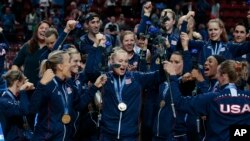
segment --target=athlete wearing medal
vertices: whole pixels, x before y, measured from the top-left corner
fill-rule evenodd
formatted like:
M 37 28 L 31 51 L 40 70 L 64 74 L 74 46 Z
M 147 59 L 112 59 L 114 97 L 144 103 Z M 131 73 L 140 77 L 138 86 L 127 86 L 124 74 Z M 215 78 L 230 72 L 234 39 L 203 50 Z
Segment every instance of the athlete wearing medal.
M 94 94 L 101 85 L 95 83 L 89 90 L 89 94 L 85 94 L 81 93 L 81 96 L 73 85 L 71 79 L 71 71 L 70 56 L 66 51 L 62 51 L 58 50 L 53 52 L 49 54 L 48 60 L 44 60 L 41 65 L 41 70 L 40 68 L 42 78 L 39 83 L 32 97 L 30 111 L 37 114 L 37 123 L 35 126 L 34 135 L 32 140 L 40 141 L 44 141 L 55 140 L 53 141 L 71 140 L 73 135 L 72 135 L 74 130 L 73 123 L 75 119 L 75 113 L 81 110 L 94 98 Z M 105 81 L 105 79 L 100 80 L 100 78 L 96 80 L 99 82 Z
M 164 81 L 165 77 L 162 77 L 165 73 L 163 69 L 159 71 L 151 72 L 147 73 L 139 72 L 128 72 L 129 58 L 127 52 L 120 48 L 116 48 L 110 57 L 110 61 L 111 71 L 106 74 L 108 79 L 101 91 L 103 101 L 102 105 L 103 107 L 101 112 L 102 118 L 100 126 L 101 130 L 100 141 L 121 140 L 137 141 L 139 133 L 139 122 L 141 99 L 141 95 L 142 89 L 146 87 L 144 86 L 157 85 Z M 96 62 L 94 53 L 103 47 L 98 46 L 92 50 L 94 51 L 89 53 L 89 57 L 91 57 L 87 61 L 91 60 L 92 63 Z M 125 41 L 129 44 L 130 40 L 129 39 Z M 99 65 L 97 64 L 92 64 L 93 65 Z

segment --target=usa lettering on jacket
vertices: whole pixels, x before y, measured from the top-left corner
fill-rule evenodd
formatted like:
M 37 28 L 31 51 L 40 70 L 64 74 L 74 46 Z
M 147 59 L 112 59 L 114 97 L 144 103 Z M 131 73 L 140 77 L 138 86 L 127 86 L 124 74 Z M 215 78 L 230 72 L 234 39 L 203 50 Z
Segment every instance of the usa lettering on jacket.
M 248 104 L 241 105 L 235 104 L 220 104 L 220 112 L 224 114 L 242 114 L 248 112 L 250 112 L 250 105 Z

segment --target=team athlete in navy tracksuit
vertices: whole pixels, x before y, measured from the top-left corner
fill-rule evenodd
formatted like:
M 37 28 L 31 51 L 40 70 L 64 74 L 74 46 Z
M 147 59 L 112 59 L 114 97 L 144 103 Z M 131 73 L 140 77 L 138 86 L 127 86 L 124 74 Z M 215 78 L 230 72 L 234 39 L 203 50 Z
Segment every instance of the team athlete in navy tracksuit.
M 249 49 L 250 43 L 250 42 L 246 42 L 242 44 L 236 44 L 231 42 L 227 42 L 227 36 L 224 24 L 221 20 L 217 19 L 211 19 L 208 23 L 208 29 L 209 37 L 209 41 L 193 40 L 189 40 L 189 44 L 188 45 L 190 49 L 190 50 L 197 49 L 199 53 L 199 63 L 203 65 L 207 57 L 209 57 L 211 55 L 222 55 L 224 58 L 229 59 L 234 59 L 250 52 L 250 47 Z M 185 35 L 184 34 L 188 37 L 187 33 L 181 33 L 181 36 Z
M 28 107 L 27 102 L 28 104 L 28 98 L 26 92 L 27 90 L 31 90 L 34 89 L 33 83 L 25 82 L 25 76 L 20 71 L 16 71 L 10 70 L 4 75 L 4 79 L 6 80 L 8 88 L 2 95 L 0 98 L 0 109 L 1 113 L 0 117 L 0 121 L 2 125 L 5 140 L 8 141 L 26 141 L 26 139 L 24 136 L 24 131 L 25 129 L 23 125 L 24 125 L 23 117 L 28 114 Z
M 171 105 L 171 101 L 166 97 L 170 97 L 170 93 L 171 93 L 169 86 L 169 82 L 167 81 L 160 85 L 160 95 L 159 100 L 157 105 L 158 111 L 157 115 L 155 115 L 153 133 L 154 135 L 153 140 L 156 141 L 172 140 L 174 135 L 173 134 L 175 128 L 175 132 L 179 132 L 174 134 L 179 136 L 185 138 L 186 136 L 186 128 L 184 118 L 185 120 L 186 113 L 176 111 L 176 119 L 174 119 Z M 189 82 L 182 82 L 181 77 L 182 74 L 188 72 L 192 69 L 192 65 L 190 63 L 191 56 L 188 50 L 188 48 L 186 48 L 182 55 L 181 52 L 175 52 L 171 55 L 170 60 L 174 65 L 174 67 L 180 80 L 179 81 L 181 90 L 187 92 L 187 95 L 191 95 L 193 89 L 195 85 Z M 164 102 L 164 104 L 161 103 Z
M 70 71 L 71 67 L 70 62 L 70 58 L 67 52 L 63 51 L 54 51 L 49 55 L 48 60 L 44 60 L 41 65 L 41 70 L 42 78 L 39 83 L 32 97 L 30 107 L 30 111 L 33 112 L 38 113 L 37 122 L 35 126 L 34 135 L 32 140 L 36 141 L 39 140 L 49 140 L 68 141 L 72 138 L 73 130 L 73 122 L 75 119 L 75 114 L 77 109 L 80 110 L 84 108 L 94 96 L 97 89 L 97 85 L 91 87 L 89 91 L 92 94 L 86 94 L 79 96 L 77 89 L 73 86 L 72 81 L 68 81 L 66 80 L 72 76 Z
M 159 32 L 157 37 L 153 37 L 155 41 L 159 39 L 159 40 L 164 40 L 164 41 L 164 43 L 167 39 L 169 43 L 168 51 L 170 54 L 175 51 L 177 50 L 177 45 L 179 38 L 179 33 L 175 30 L 174 26 L 176 21 L 175 18 L 175 12 L 170 9 L 166 9 L 162 10 L 159 22 L 161 30 Z M 138 34 L 143 33 L 148 33 L 149 31 L 149 27 L 150 25 L 146 23 L 150 22 L 150 16 L 153 9 L 152 3 L 149 1 L 150 2 L 146 2 L 143 6 L 144 16 L 143 14 L 142 19 L 138 28 Z M 153 52 L 154 49 L 150 51 Z M 158 38 L 159 36 L 160 38 L 160 39 Z
M 141 94 L 142 90 L 146 84 L 151 85 L 155 84 L 160 83 L 160 76 L 164 76 L 163 70 L 154 72 L 147 73 L 133 72 L 129 72 L 126 70 L 128 66 L 128 56 L 127 52 L 122 49 L 117 49 L 111 54 L 110 61 L 112 67 L 112 71 L 107 73 L 108 80 L 101 91 L 102 93 L 102 102 L 103 100 L 101 115 L 102 113 L 101 126 L 100 124 L 101 130 L 101 135 L 100 140 L 103 141 L 117 140 L 122 141 L 134 141 L 138 140 L 139 128 L 139 118 L 141 99 Z
M 174 98 L 176 102 L 176 107 L 181 110 L 192 113 L 195 113 L 201 115 L 206 115 L 208 124 L 207 125 L 207 133 L 205 139 L 211 141 L 230 141 L 229 134 L 229 127 L 232 125 L 250 125 L 250 98 L 249 100 L 250 93 L 247 91 L 243 91 L 236 88 L 235 82 L 239 79 L 239 75 L 244 76 L 246 68 L 242 68 L 242 64 L 236 62 L 232 60 L 227 60 L 220 64 L 217 73 L 217 78 L 219 82 L 220 87 L 218 91 L 204 94 L 193 97 L 181 97 L 180 93 L 178 89 L 174 92 Z M 171 74 L 175 74 L 176 71 L 168 69 L 167 71 Z M 172 67 L 169 63 L 167 68 Z
M 88 108 L 87 106 L 84 110 L 78 111 L 76 111 L 76 117 L 74 122 L 73 120 L 74 128 L 74 134 L 73 132 L 74 139 L 72 140 L 76 141 L 80 141 L 85 140 L 91 141 L 98 140 L 98 136 L 99 137 L 96 133 L 97 125 L 93 124 L 96 122 L 97 123 L 98 121 L 93 122 L 93 121 L 89 120 L 92 118 L 89 116 L 95 116 L 98 114 L 94 113 L 89 113 Z M 73 83 L 73 85 L 78 91 L 78 95 L 87 94 L 88 88 L 88 83 L 86 73 L 85 75 L 84 71 L 79 72 L 79 71 L 81 68 L 81 59 L 80 52 L 76 51 L 78 50 L 74 48 L 68 48 L 67 51 L 69 53 L 70 57 L 71 71 L 72 77 L 71 79 Z M 89 127 L 93 127 L 94 128 L 89 128 Z

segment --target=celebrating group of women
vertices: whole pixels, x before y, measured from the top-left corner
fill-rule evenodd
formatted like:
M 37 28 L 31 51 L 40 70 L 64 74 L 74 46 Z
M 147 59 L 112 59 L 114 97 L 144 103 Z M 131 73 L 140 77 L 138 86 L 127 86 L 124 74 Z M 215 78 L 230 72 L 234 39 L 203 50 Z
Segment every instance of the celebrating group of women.
M 100 33 L 101 20 L 97 13 L 88 13 L 85 18 L 85 22 L 88 32 L 80 38 L 80 43 L 77 47 L 64 48 L 62 44 L 69 33 L 79 22 L 72 20 L 68 21 L 64 31 L 58 36 L 56 29 L 50 27 L 49 23 L 42 21 L 37 27 L 31 39 L 25 43 L 15 59 L 12 68 L 3 77 L 7 84 L 7 89 L 1 94 L 0 103 L 1 114 L 0 118 L 6 140 L 21 141 L 29 140 L 36 141 L 84 141 L 135 141 L 139 140 L 146 141 L 189 141 L 205 139 L 211 141 L 229 140 L 229 129 L 231 125 L 250 125 L 250 108 L 249 91 L 245 89 L 246 81 L 248 77 L 248 63 L 235 61 L 236 58 L 250 52 L 250 44 L 247 40 L 240 43 L 228 42 L 226 38 L 226 33 L 223 22 L 218 19 L 213 19 L 208 22 L 208 29 L 209 41 L 201 40 L 201 36 L 193 32 L 193 26 L 195 13 L 191 11 L 180 19 L 179 31 L 174 29 L 175 20 L 175 14 L 170 8 L 162 11 L 159 22 L 159 29 L 156 36 L 149 33 L 149 22 L 153 6 L 151 2 L 146 2 L 143 6 L 144 14 L 136 32 L 126 31 L 120 33 L 121 47 L 112 47 L 109 43 L 111 36 Z M 84 64 L 81 56 L 87 52 L 87 60 Z M 139 47 L 139 52 L 135 53 L 134 49 L 135 45 Z M 92 116 L 92 111 L 97 111 L 97 117 Z M 92 125 L 83 130 L 83 125 Z M 86 135 L 90 130 L 94 132 Z M 150 49 L 151 56 L 147 53 Z M 90 114 L 90 118 L 84 117 Z

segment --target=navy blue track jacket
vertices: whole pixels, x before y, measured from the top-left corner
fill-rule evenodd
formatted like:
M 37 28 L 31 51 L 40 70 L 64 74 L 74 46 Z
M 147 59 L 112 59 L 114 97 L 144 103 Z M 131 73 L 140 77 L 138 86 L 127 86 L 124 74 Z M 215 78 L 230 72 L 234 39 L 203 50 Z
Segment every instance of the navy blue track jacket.
M 176 103 L 176 107 L 180 110 L 185 111 L 190 113 L 194 113 L 203 116 L 207 116 L 207 129 L 206 140 L 211 141 L 229 141 L 229 129 L 230 125 L 250 125 L 250 95 L 249 91 L 243 91 L 239 89 L 238 90 L 234 84 L 229 83 L 229 84 L 222 86 L 217 92 L 213 93 L 208 93 L 191 97 L 181 97 L 180 93 L 177 88 L 174 93 Z
M 0 109 L 1 113 L 0 118 L 3 130 L 5 140 L 8 141 L 22 141 L 24 140 L 23 131 L 24 131 L 23 124 L 23 116 L 28 114 L 28 107 L 27 102 L 28 104 L 28 99 L 27 95 L 25 91 L 20 91 L 19 96 L 17 97 L 13 95 L 11 91 L 7 90 L 6 90 L 0 98 Z
M 72 81 L 63 81 L 57 77 L 56 77 L 46 85 L 39 83 L 32 97 L 30 107 L 30 111 L 34 113 L 38 112 L 37 120 L 37 124 L 35 125 L 34 136 L 34 140 L 58 140 L 62 141 L 63 140 L 67 141 L 72 137 L 73 127 L 73 121 L 75 121 L 76 115 L 76 110 L 80 110 L 84 108 L 94 97 L 94 95 L 97 90 L 98 89 L 94 86 L 89 89 L 90 94 L 85 94 L 79 95 L 78 90 L 73 86 Z M 71 122 L 68 124 L 63 124 L 61 120 L 64 113 L 64 105 L 62 98 L 66 94 L 68 97 L 68 113 L 71 117 Z
M 212 55 L 220 55 L 227 59 L 233 59 L 241 56 L 250 52 L 250 42 L 246 42 L 242 44 L 237 44 L 229 42 L 215 41 L 210 41 L 212 40 L 206 41 L 194 40 L 190 40 L 189 42 L 189 46 L 190 50 L 197 49 L 199 53 L 199 60 L 198 60 L 200 64 L 204 64 L 207 58 L 208 57 Z
M 138 136 L 139 130 L 139 119 L 141 103 L 141 93 L 143 88 L 147 85 L 152 85 L 160 82 L 160 75 L 159 70 L 155 72 L 146 73 L 138 72 L 128 72 L 123 76 L 117 76 L 112 73 L 107 73 L 108 79 L 102 90 L 103 106 L 102 112 L 101 129 L 101 133 L 111 135 L 119 139 L 125 137 L 134 137 Z M 115 83 L 114 79 L 122 79 L 125 78 L 125 84 L 122 90 L 122 98 L 123 102 L 127 105 L 127 110 L 121 112 L 117 107 L 119 103 L 116 94 L 114 87 L 114 83 Z

